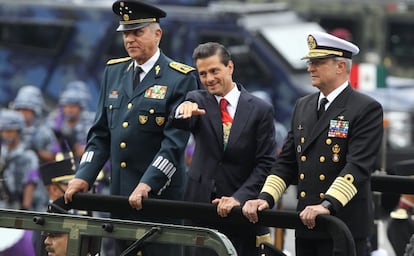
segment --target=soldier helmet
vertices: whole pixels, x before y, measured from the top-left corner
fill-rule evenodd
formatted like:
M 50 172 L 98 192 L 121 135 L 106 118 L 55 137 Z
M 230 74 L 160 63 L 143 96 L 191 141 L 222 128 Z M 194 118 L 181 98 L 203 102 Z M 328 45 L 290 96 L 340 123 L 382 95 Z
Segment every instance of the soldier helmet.
M 71 88 L 64 91 L 63 92 L 60 96 L 59 101 L 59 105 L 63 106 L 69 104 L 75 104 L 81 106 L 84 110 L 87 106 L 89 95 L 85 92 L 81 90 L 77 90 Z
M 20 131 L 24 129 L 25 125 L 25 121 L 23 115 L 19 112 L 15 110 L 5 109 L 4 109 L 0 111 L 0 130 L 16 130 Z
M 33 111 L 37 116 L 41 115 L 43 109 L 44 103 L 43 96 L 41 91 L 38 87 L 31 85 L 27 85 L 20 88 L 15 99 L 14 100 L 11 105 L 12 108 L 17 110 L 22 109 L 29 109 Z

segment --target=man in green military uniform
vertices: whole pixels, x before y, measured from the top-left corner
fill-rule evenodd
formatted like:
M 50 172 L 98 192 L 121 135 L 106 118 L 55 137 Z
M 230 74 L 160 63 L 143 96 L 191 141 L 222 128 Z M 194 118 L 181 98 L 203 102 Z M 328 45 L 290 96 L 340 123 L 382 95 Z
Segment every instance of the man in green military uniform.
M 157 198 L 175 200 L 182 199 L 185 179 L 184 149 L 190 134 L 171 127 L 167 116 L 176 105 L 184 100 L 187 92 L 196 89 L 197 85 L 196 77 L 192 74 L 195 69 L 172 60 L 163 54 L 159 48 L 162 32 L 158 21 L 167 15 L 164 11 L 156 7 L 137 1 L 114 1 L 113 8 L 114 13 L 120 17 L 120 24 L 117 30 L 123 34 L 124 45 L 129 57 L 115 60 L 110 60 L 104 73 L 95 121 L 88 134 L 88 141 L 75 178 L 70 183 L 65 195 L 65 202 L 71 201 L 74 193 L 88 191 L 91 187 L 106 160 L 111 159 L 111 178 L 110 191 L 112 195 L 129 196 L 129 202 L 133 208 L 142 209 L 142 198 Z M 134 216 L 113 216 L 119 218 L 143 220 L 138 211 Z

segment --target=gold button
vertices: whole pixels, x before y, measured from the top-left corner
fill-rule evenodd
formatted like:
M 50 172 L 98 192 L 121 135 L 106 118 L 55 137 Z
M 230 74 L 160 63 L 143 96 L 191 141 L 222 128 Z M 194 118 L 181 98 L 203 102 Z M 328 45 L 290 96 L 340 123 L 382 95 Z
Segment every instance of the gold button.
M 320 193 L 320 197 L 322 200 L 325 196 L 324 193 Z
M 304 143 L 305 142 L 305 138 L 303 137 L 301 137 L 301 143 Z
M 305 176 L 302 172 L 300 175 L 300 179 L 303 180 L 304 180 Z
M 303 198 L 306 196 L 306 192 L 302 191 L 300 194 L 300 197 Z
M 120 167 L 122 168 L 126 168 L 127 165 L 126 162 L 121 162 Z
M 333 142 L 332 141 L 329 137 L 327 140 L 326 138 L 326 144 L 329 145 Z
M 320 156 L 320 162 L 325 162 L 325 157 L 324 156 Z
M 121 142 L 120 145 L 120 146 L 122 149 L 126 148 L 127 144 L 125 142 Z
M 109 106 L 109 110 L 112 110 L 113 106 L 112 104 L 110 105 Z
M 305 162 L 307 158 L 305 157 L 307 156 L 301 156 L 301 161 L 304 162 Z
M 127 128 L 129 125 L 129 123 L 127 122 L 123 122 L 123 125 L 122 123 L 123 128 Z
M 133 104 L 132 103 L 128 103 L 128 104 L 127 108 L 130 109 L 132 108 Z
M 355 182 L 354 181 L 354 178 L 352 174 L 346 174 L 344 177 L 345 179 L 351 183 Z
M 149 112 L 150 114 L 154 114 L 155 112 L 155 110 L 154 109 L 150 109 Z
M 321 181 L 325 180 L 325 175 L 321 174 L 319 177 L 319 178 Z

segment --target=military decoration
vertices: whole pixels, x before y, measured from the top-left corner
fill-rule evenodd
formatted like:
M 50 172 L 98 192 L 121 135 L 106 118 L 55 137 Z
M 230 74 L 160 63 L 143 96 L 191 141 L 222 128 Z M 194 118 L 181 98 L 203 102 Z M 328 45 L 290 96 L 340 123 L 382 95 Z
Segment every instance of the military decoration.
M 154 85 L 146 90 L 144 96 L 145 98 L 160 99 L 164 99 L 166 95 L 167 89 L 169 87 L 165 86 L 159 85 Z
M 108 97 L 110 99 L 118 99 L 118 91 L 115 90 L 111 92 Z
M 349 121 L 339 120 L 330 120 L 330 124 L 328 132 L 328 137 L 343 138 L 347 138 L 348 134 L 349 126 Z
M 156 123 L 158 126 L 162 126 L 165 122 L 165 117 L 156 117 L 155 119 Z
M 155 68 L 155 74 L 158 75 L 160 71 L 160 67 L 158 64 Z
M 333 155 L 332 156 L 332 161 L 335 162 L 339 162 L 340 158 L 339 159 L 340 146 L 337 144 L 335 144 L 332 148 Z
M 139 115 L 138 119 L 140 124 L 142 124 L 142 125 L 146 123 L 148 120 L 148 116 L 143 115 Z

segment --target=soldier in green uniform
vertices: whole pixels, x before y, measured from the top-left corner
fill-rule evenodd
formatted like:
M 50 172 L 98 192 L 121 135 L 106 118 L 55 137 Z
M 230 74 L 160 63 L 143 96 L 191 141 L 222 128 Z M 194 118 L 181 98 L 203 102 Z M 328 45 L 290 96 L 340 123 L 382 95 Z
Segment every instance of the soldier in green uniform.
M 167 117 L 173 108 L 185 99 L 187 92 L 197 88 L 197 80 L 192 67 L 176 62 L 164 55 L 158 46 L 162 36 L 162 30 L 159 24 L 159 19 L 167 16 L 164 11 L 158 8 L 139 1 L 114 1 L 113 8 L 114 13 L 120 17 L 120 24 L 116 31 L 122 32 L 125 48 L 128 53 L 129 57 L 108 61 L 103 77 L 95 121 L 88 134 L 88 141 L 75 178 L 70 182 L 65 194 L 65 202 L 71 201 L 74 193 L 88 191 L 92 186 L 100 170 L 109 158 L 111 163 L 111 178 L 110 191 L 112 195 L 129 196 L 129 201 L 132 207 L 139 210 L 142 206 L 142 198 L 151 198 L 175 200 L 182 200 L 185 180 L 184 150 L 190 134 L 172 127 Z M 114 216 L 114 217 L 138 220 L 163 221 L 158 219 L 143 219 L 138 210 L 134 216 Z M 169 255 L 165 250 L 160 254 L 143 254 L 146 255 Z

